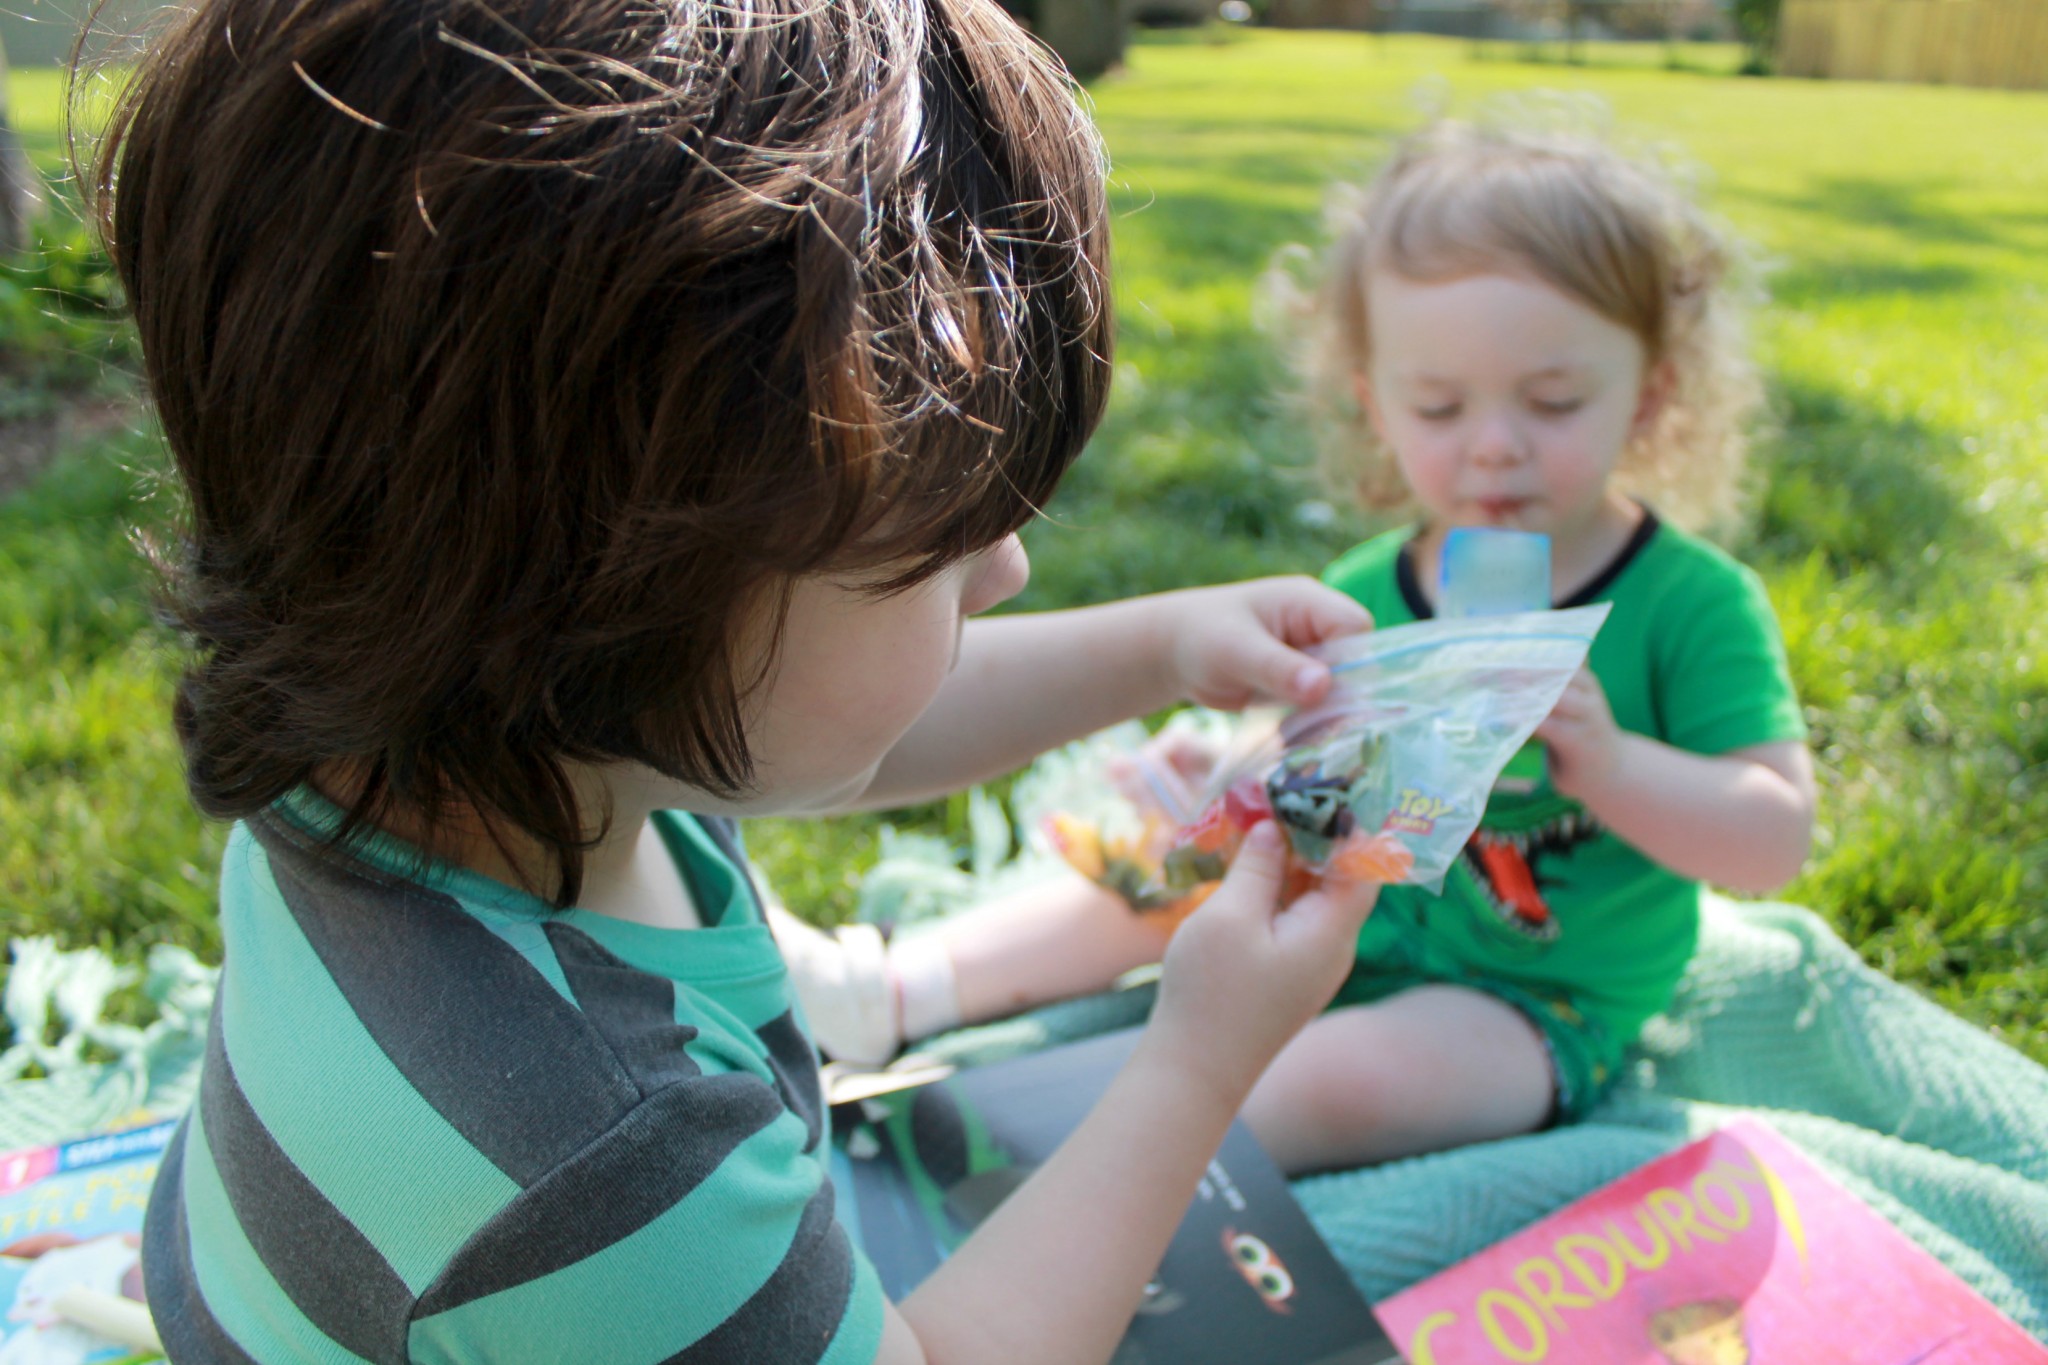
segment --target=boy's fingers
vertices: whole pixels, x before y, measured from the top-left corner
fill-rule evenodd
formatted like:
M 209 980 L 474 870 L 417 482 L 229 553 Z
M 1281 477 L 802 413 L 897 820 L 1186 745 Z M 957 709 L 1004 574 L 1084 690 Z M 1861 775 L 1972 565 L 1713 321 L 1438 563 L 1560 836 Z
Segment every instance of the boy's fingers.
M 1290 945 L 1291 950 L 1319 961 L 1333 954 L 1347 956 L 1376 902 L 1381 884 L 1370 882 L 1333 881 L 1307 893 L 1291 904 L 1276 922 L 1276 938 Z
M 1274 633 L 1290 644 L 1306 645 L 1369 629 L 1373 622 L 1370 612 L 1353 598 L 1303 574 L 1265 580 L 1257 585 L 1253 600 L 1257 611 Z
M 1284 879 L 1286 858 L 1285 839 L 1271 820 L 1262 820 L 1248 832 L 1218 891 L 1216 899 L 1223 899 L 1231 906 L 1250 906 L 1261 912 L 1270 911 L 1277 903 Z
M 1246 682 L 1271 697 L 1297 705 L 1310 705 L 1320 700 L 1328 692 L 1332 673 L 1327 665 L 1268 636 L 1253 647 L 1245 661 L 1244 677 Z
M 1322 894 L 1339 915 L 1353 922 L 1354 927 L 1361 925 L 1370 914 L 1382 889 L 1382 883 L 1338 877 L 1326 878 L 1320 890 Z
M 1318 643 L 1371 629 L 1375 623 L 1371 613 L 1354 599 L 1338 591 L 1317 583 L 1306 604 L 1304 630 L 1298 634 L 1290 633 L 1289 638 L 1296 643 Z
M 1279 619 L 1268 618 L 1281 646 L 1309 646 L 1371 629 L 1375 623 L 1369 611 L 1352 598 L 1321 583 L 1306 579 L 1287 581 L 1290 592 Z M 1273 694 L 1301 705 L 1313 704 L 1327 693 L 1332 675 L 1327 665 L 1289 647 L 1269 661 L 1268 685 Z
M 1318 913 L 1353 922 L 1353 927 L 1363 922 L 1376 903 L 1382 884 L 1378 882 L 1351 879 L 1332 874 L 1323 878 L 1319 884 L 1296 902 L 1296 906 L 1314 906 Z
M 1155 740 L 1168 764 L 1184 774 L 1202 774 L 1213 766 L 1217 753 L 1215 744 L 1181 730 Z
M 1218 751 L 1213 744 L 1186 731 L 1170 729 L 1155 737 L 1146 745 L 1146 753 L 1183 782 L 1199 782 L 1206 779 L 1216 762 Z

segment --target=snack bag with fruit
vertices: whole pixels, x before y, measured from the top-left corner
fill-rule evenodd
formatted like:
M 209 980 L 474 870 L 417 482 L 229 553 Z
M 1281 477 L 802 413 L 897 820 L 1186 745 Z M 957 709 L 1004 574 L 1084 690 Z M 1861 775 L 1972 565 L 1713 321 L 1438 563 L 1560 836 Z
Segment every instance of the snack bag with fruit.
M 1045 812 L 1038 829 L 1046 844 L 1072 867 L 1116 893 L 1137 910 L 1180 919 L 1206 896 L 1209 886 L 1169 886 L 1163 874 L 1163 861 L 1184 826 L 1201 811 L 1204 782 L 1236 725 L 1237 717 L 1197 708 L 1177 713 L 1155 737 L 1135 722 L 1117 726 L 1041 759 L 1014 794 L 1020 808 Z
M 1104 837 L 1103 822 L 1061 812 L 1047 821 L 1052 844 L 1069 862 L 1139 907 L 1185 913 L 1220 879 L 1252 825 L 1274 818 L 1289 837 L 1299 883 L 1325 873 L 1436 889 L 1476 826 L 1500 770 L 1530 738 L 1582 664 L 1609 607 L 1601 604 L 1569 610 L 1422 622 L 1356 636 L 1320 648 L 1336 679 L 1325 702 L 1297 713 L 1253 713 L 1243 718 L 1187 815 L 1173 809 L 1180 802 L 1132 800 L 1130 781 L 1099 783 L 1099 790 L 1122 789 L 1121 837 Z M 1150 760 L 1171 770 L 1186 788 L 1180 765 Z

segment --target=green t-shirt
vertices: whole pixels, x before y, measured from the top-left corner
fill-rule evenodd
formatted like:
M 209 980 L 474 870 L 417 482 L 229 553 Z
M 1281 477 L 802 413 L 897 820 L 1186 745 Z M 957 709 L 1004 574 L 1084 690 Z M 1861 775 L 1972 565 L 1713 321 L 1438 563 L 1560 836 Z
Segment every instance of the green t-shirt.
M 1490 977 L 1567 995 L 1580 1012 L 1597 1016 L 1619 1043 L 1633 1039 L 1644 1020 L 1664 1007 L 1696 944 L 1701 885 L 1657 865 L 1602 827 L 1585 808 L 1538 779 L 1496 787 L 1480 825 L 1437 896 L 1413 887 L 1388 887 L 1358 940 L 1361 966 L 1432 979 Z M 1687 751 L 1710 755 L 1766 743 L 1806 738 L 1775 618 L 1757 575 L 1712 546 L 1646 516 L 1615 561 L 1562 607 L 1610 601 L 1613 610 L 1593 643 L 1589 661 L 1620 727 Z M 1432 615 L 1404 551 L 1414 531 L 1404 528 L 1367 541 L 1333 562 L 1323 579 L 1369 608 L 1380 628 L 1409 623 Z

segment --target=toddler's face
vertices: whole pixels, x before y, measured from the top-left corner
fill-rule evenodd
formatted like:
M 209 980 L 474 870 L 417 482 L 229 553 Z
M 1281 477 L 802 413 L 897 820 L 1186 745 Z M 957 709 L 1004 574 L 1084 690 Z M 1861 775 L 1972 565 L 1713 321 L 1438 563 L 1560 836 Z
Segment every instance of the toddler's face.
M 1013 535 L 907 591 L 879 599 L 861 592 L 862 581 L 886 581 L 887 572 L 865 580 L 804 579 L 794 589 L 773 674 L 747 702 L 747 737 L 756 767 L 758 795 L 730 814 L 811 813 L 834 808 L 856 797 L 871 781 L 882 759 L 930 704 L 955 664 L 964 619 L 1015 596 L 1028 581 L 1029 564 L 1020 540 Z M 689 808 L 712 813 L 700 795 Z
M 1566 544 L 1590 534 L 1613 497 L 1606 486 L 1631 433 L 1653 413 L 1644 346 L 1634 334 L 1552 287 L 1527 276 L 1490 273 L 1425 284 L 1376 270 L 1369 279 L 1371 365 L 1359 387 L 1376 429 L 1395 456 L 1409 486 L 1433 526 L 1496 526 L 1543 532 Z

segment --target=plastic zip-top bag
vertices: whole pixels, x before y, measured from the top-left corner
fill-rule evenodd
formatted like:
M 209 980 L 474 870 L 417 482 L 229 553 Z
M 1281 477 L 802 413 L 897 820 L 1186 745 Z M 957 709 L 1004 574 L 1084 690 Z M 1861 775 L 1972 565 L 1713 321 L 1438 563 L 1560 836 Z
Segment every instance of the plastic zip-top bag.
M 1610 606 L 1423 622 L 1347 638 L 1312 650 L 1333 668 L 1332 691 L 1320 705 L 1292 713 L 1248 712 L 1202 787 L 1192 819 L 1176 810 L 1182 825 L 1153 864 L 1157 839 L 1139 842 L 1108 883 L 1138 907 L 1190 908 L 1224 873 L 1250 827 L 1273 818 L 1288 835 L 1299 879 L 1332 871 L 1348 877 L 1440 889 L 1445 874 L 1475 829 L 1500 771 L 1534 733 L 1582 665 Z M 1085 873 L 1097 872 L 1093 859 L 1072 857 L 1085 843 L 1089 825 L 1056 814 L 1049 823 L 1053 843 Z

